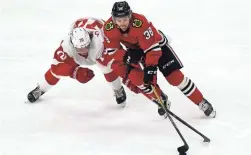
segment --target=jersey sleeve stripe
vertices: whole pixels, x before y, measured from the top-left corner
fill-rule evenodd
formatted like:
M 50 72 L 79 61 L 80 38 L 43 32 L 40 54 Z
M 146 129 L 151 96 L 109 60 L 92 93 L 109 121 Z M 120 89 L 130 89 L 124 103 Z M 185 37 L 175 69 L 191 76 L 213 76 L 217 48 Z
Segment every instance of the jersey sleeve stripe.
M 160 41 L 159 42 L 160 47 L 165 46 L 163 45 L 167 44 L 167 40 L 164 34 L 160 31 L 159 32 L 160 36 L 161 34 L 162 40 Z
M 150 51 L 160 51 L 161 49 L 159 45 L 159 43 L 156 43 L 154 44 L 150 47 L 144 51 L 144 53 L 148 53 Z

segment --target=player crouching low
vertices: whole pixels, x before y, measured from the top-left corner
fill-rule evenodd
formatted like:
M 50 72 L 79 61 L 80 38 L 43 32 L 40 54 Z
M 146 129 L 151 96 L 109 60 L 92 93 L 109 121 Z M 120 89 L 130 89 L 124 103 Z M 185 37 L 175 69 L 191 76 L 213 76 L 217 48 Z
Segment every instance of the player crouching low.
M 57 84 L 61 77 L 69 77 L 78 81 L 83 84 L 88 82 L 94 77 L 94 73 L 91 69 L 81 66 L 88 66 L 97 64 L 101 69 L 104 74 L 106 80 L 111 86 L 114 91 L 117 103 L 124 106 L 126 99 L 126 93 L 122 85 L 119 77 L 113 72 L 109 66 L 103 66 L 99 64 L 97 60 L 102 59 L 102 55 L 104 48 L 103 41 L 104 37 L 101 29 L 102 29 L 104 23 L 101 19 L 91 18 L 81 18 L 74 22 L 71 27 L 69 35 L 63 40 L 58 48 L 54 53 L 53 62 L 49 70 L 45 74 L 44 81 L 40 82 L 38 86 L 30 92 L 29 92 L 27 97 L 29 102 L 33 103 L 37 100 L 46 92 L 52 87 Z

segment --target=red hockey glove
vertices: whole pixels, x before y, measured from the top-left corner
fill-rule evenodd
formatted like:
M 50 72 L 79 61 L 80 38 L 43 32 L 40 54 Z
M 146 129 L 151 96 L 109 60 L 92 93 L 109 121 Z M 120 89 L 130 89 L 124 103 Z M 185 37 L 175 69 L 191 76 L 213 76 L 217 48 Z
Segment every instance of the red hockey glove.
M 81 83 L 86 83 L 92 79 L 95 75 L 94 75 L 93 71 L 87 68 L 83 68 L 78 66 L 79 67 L 77 67 L 74 69 L 73 69 L 70 77 L 77 80 Z
M 124 85 L 125 85 L 132 91 L 137 94 L 140 93 L 141 93 L 141 91 L 136 85 L 132 84 L 130 80 L 128 79 L 126 80 L 124 80 L 122 81 Z

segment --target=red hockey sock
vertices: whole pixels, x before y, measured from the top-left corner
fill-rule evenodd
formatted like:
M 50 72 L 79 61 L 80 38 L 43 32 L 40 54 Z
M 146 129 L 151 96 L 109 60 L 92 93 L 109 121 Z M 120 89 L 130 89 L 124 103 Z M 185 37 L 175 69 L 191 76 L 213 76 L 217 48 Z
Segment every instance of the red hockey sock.
M 187 77 L 185 77 L 183 73 L 179 70 L 176 70 L 167 76 L 166 79 L 171 85 L 176 86 L 180 89 L 182 93 L 186 96 L 193 102 L 198 105 L 203 99 L 203 95 L 202 94 L 195 84 L 194 84 L 192 80 Z

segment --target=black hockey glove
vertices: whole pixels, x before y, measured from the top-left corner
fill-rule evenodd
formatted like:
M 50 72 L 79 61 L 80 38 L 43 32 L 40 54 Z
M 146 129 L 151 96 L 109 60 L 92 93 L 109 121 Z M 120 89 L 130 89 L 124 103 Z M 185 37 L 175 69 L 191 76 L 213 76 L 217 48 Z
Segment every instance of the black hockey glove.
M 142 49 L 132 49 L 128 48 L 124 56 L 123 57 L 123 61 L 126 66 L 127 70 L 126 74 L 124 78 L 125 81 L 128 77 L 128 76 L 133 68 L 135 67 L 131 65 L 134 64 L 138 64 L 138 63 L 141 59 L 143 57 L 144 53 Z
M 123 58 L 123 62 L 128 65 L 134 64 L 138 64 L 138 63 L 141 59 L 143 57 L 144 53 L 142 49 L 129 49 L 131 48 L 127 49 L 127 51 Z
M 154 86 L 157 82 L 157 66 L 148 66 L 144 68 L 144 83 L 147 85 L 153 84 Z

